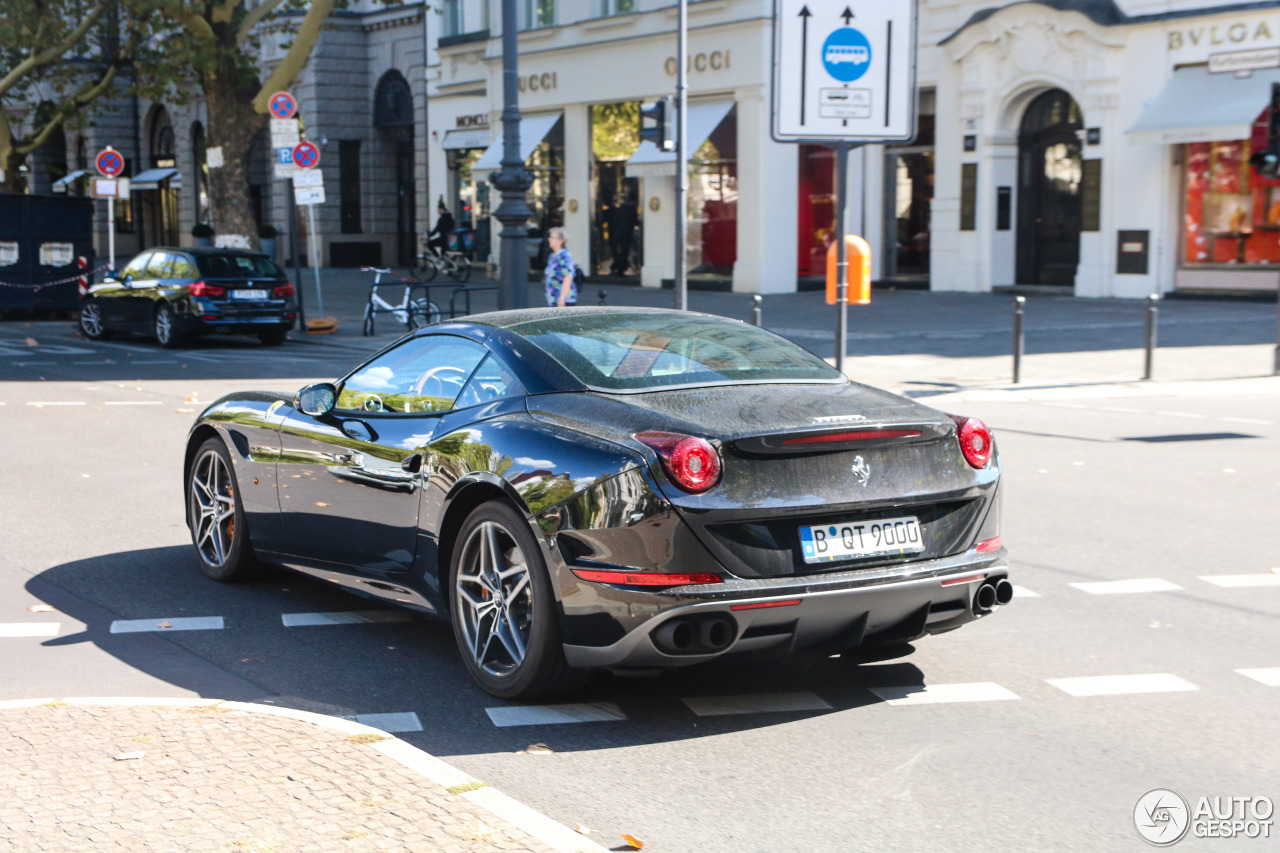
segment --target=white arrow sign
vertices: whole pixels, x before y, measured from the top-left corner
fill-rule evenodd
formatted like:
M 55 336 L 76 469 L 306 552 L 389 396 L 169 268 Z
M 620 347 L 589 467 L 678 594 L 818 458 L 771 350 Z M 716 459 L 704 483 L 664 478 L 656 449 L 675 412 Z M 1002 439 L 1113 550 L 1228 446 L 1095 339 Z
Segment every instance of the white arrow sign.
M 914 138 L 916 111 L 916 0 L 775 0 L 774 35 L 773 134 L 776 141 L 849 142 L 905 141 Z

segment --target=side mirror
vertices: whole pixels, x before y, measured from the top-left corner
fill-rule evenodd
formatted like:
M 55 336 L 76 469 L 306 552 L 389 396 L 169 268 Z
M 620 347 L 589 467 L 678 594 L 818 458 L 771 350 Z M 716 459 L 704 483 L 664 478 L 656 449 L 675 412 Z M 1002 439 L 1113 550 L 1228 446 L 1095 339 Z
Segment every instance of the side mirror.
M 332 411 L 336 403 L 337 392 L 335 386 L 329 383 L 317 383 L 303 388 L 295 396 L 293 405 L 295 409 L 309 416 L 322 416 Z

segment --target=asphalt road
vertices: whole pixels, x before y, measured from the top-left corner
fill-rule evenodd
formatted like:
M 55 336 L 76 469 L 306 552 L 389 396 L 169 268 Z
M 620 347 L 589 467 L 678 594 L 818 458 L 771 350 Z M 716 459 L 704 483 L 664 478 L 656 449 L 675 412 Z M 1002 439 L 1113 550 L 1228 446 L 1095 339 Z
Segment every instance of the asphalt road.
M 376 606 L 305 578 L 281 574 L 251 584 L 224 586 L 205 580 L 196 567 L 182 518 L 181 462 L 185 433 L 202 404 L 239 387 L 293 390 L 308 378 L 340 375 L 360 350 L 295 342 L 273 351 L 230 340 L 169 354 L 139 339 L 86 345 L 58 324 L 6 324 L 0 333 L 0 422 L 9 452 L 0 472 L 0 698 L 76 696 L 200 696 L 265 702 L 345 716 L 390 714 L 402 737 L 570 826 L 581 822 L 608 846 L 628 831 L 659 851 L 1145 849 L 1133 827 L 1133 805 L 1149 789 L 1168 786 L 1186 797 L 1279 795 L 1280 746 L 1273 734 L 1280 658 L 1280 550 L 1274 519 L 1280 493 L 1280 396 L 1219 390 L 1213 396 L 1088 398 L 1065 402 L 967 402 L 962 407 L 994 428 L 1005 466 L 1005 538 L 1020 596 L 989 618 L 950 634 L 920 641 L 908 658 L 858 665 L 835 657 L 718 664 L 646 680 L 598 676 L 559 718 L 605 717 L 594 722 L 537 723 L 524 711 L 524 725 L 496 725 L 492 709 L 510 708 L 471 685 L 447 626 L 420 620 L 286 627 L 282 614 L 376 611 Z M 1227 851 L 1274 848 L 1275 841 L 1187 839 L 1179 848 Z M 172 630 L 121 633 L 127 620 L 170 623 Z

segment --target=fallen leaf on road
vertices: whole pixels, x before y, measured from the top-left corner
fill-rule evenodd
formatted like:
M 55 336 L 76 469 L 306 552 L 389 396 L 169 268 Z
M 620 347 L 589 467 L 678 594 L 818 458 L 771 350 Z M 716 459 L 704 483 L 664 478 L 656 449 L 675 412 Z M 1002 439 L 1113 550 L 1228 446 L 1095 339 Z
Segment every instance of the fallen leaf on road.
M 185 397 L 187 402 L 198 402 L 198 392 L 194 391 Z
M 30 347 L 34 347 L 38 345 L 37 340 L 31 337 L 27 337 L 25 340 L 26 344 Z
M 136 751 L 138 752 L 124 753 L 114 756 L 114 759 L 118 761 L 123 760 L 139 759 L 145 756 L 145 751 Z
M 180 407 L 175 409 L 175 412 L 180 413 L 193 413 L 195 410 L 191 408 Z
M 28 611 L 33 613 L 48 612 L 54 612 L 54 608 L 50 605 L 46 604 L 35 604 L 28 607 Z
M 165 621 L 157 623 L 157 627 L 164 629 L 172 628 L 172 623 L 168 621 Z
M 590 828 L 586 827 L 580 823 L 575 823 L 575 831 L 581 834 L 586 835 L 590 834 L 591 832 Z
M 642 849 L 645 847 L 645 843 L 631 834 L 625 833 L 621 834 L 621 838 L 634 848 L 637 849 Z
M 544 743 L 531 743 L 523 751 L 524 753 L 537 755 L 552 754 L 555 752 L 551 748 Z

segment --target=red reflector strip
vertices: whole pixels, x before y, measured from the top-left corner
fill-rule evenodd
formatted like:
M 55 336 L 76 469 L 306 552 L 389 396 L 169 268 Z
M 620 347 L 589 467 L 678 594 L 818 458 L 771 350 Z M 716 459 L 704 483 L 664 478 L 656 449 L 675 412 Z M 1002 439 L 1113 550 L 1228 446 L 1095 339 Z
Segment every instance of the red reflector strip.
M 832 443 L 897 438 L 918 437 L 922 434 L 919 430 L 900 429 L 902 430 L 873 430 L 841 432 L 802 436 L 784 440 L 784 445 Z
M 976 547 L 976 552 L 987 552 L 997 550 L 1002 546 L 1002 540 L 1000 536 L 998 536 L 979 543 Z
M 572 569 L 573 573 L 581 579 L 592 582 L 639 586 L 665 586 L 722 583 L 722 577 L 711 573 L 662 573 L 607 571 Z
M 771 601 L 746 604 L 733 605 L 729 608 L 734 611 L 749 610 L 799 605 L 802 599 L 790 599 L 792 600 Z
M 940 583 L 943 587 L 970 583 L 983 580 L 988 576 L 985 574 L 978 574 L 968 576 L 944 580 Z

